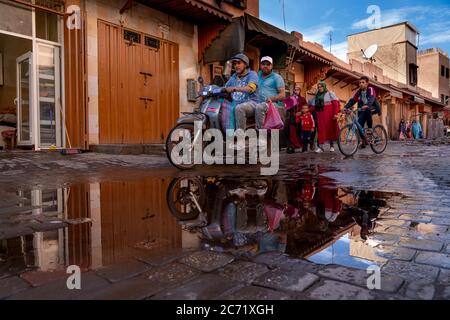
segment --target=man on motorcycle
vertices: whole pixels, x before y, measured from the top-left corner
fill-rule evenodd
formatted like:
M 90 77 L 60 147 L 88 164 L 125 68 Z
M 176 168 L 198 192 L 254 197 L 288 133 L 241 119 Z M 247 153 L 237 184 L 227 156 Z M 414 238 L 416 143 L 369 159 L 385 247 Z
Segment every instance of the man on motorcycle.
M 353 98 L 351 98 L 345 106 L 343 110 L 348 110 L 353 107 L 357 102 L 358 106 L 358 121 L 362 128 L 367 124 L 369 131 L 373 128 L 373 124 L 372 113 L 381 115 L 381 110 L 379 102 L 377 100 L 375 89 L 369 85 L 369 78 L 366 76 L 362 76 L 359 81 L 359 89 L 356 93 Z M 364 137 L 362 147 L 364 148 L 367 144 L 367 139 L 368 138 Z
M 247 105 L 254 106 L 256 105 L 257 97 L 256 93 L 258 84 L 258 76 L 256 72 L 251 70 L 249 65 L 250 63 L 249 59 L 246 55 L 242 54 L 238 54 L 231 59 L 235 72 L 225 85 L 225 88 L 228 93 L 230 93 L 233 100 L 237 105 L 236 109 L 246 107 Z M 238 128 L 245 130 L 245 127 L 238 126 Z

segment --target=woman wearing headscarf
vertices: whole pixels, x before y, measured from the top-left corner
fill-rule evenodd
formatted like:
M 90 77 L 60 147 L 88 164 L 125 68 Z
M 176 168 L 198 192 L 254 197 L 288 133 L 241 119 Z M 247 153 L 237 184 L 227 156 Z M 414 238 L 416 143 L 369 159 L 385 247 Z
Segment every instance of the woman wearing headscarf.
M 301 86 L 295 86 L 294 94 L 284 100 L 285 106 L 287 113 L 286 117 L 288 124 L 288 129 L 289 145 L 287 151 L 288 155 L 289 154 L 295 153 L 295 149 L 299 149 L 303 147 L 301 137 L 300 129 L 296 121 L 296 114 L 301 111 L 302 107 L 308 104 L 306 100 L 301 94 Z
M 400 122 L 398 131 L 399 133 L 399 140 L 405 140 L 407 137 L 407 127 L 405 119 L 402 118 Z
M 339 128 L 337 120 L 337 116 L 340 111 L 340 104 L 339 100 L 335 94 L 327 89 L 327 86 L 325 82 L 321 81 L 318 85 L 318 90 L 316 96 L 308 103 L 313 108 L 317 115 L 317 130 L 318 147 L 316 151 L 318 153 L 324 152 L 323 146 L 326 142 L 330 142 L 330 151 L 334 153 L 334 142 L 338 140 Z
M 421 139 L 422 133 L 422 128 L 420 122 L 416 120 L 414 120 L 412 124 L 412 130 L 413 138 L 417 140 L 420 139 Z

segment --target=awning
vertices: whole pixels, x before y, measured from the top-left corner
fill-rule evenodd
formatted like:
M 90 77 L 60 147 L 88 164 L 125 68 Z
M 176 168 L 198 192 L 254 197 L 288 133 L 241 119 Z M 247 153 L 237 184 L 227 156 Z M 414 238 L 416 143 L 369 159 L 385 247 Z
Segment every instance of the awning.
M 136 0 L 138 2 L 161 11 L 181 18 L 190 21 L 197 23 L 202 23 L 217 22 L 218 18 L 224 21 L 231 22 L 232 20 L 232 15 L 214 6 L 202 1 L 194 0 Z
M 346 82 L 351 83 L 356 82 L 364 75 L 360 73 L 346 69 L 335 65 L 334 65 L 330 68 L 333 70 L 344 75 L 347 78 L 352 78 L 355 80 L 352 82 L 348 82 L 349 80 L 350 79 L 346 80 Z M 393 96 L 400 98 L 403 98 L 403 94 L 390 88 L 389 86 L 381 83 L 376 80 L 372 79 L 370 79 L 370 85 L 378 89 L 380 89 L 388 92 Z
M 413 96 L 413 100 L 412 98 L 413 101 L 418 103 L 425 104 L 425 99 L 417 96 Z
M 333 64 L 332 61 L 331 61 L 312 52 L 305 48 L 301 48 L 298 50 L 298 54 L 296 56 L 296 60 L 299 61 L 304 62 L 308 59 L 305 58 L 309 58 L 310 61 L 319 61 L 327 65 L 331 65 Z
M 291 46 L 300 50 L 299 41 L 295 36 L 272 25 L 257 18 L 250 15 L 245 15 L 246 23 L 247 30 L 251 31 L 255 31 L 261 34 L 263 34 L 278 40 L 282 41 Z
M 250 43 L 263 49 L 261 55 L 272 55 L 275 61 L 277 55 L 287 54 L 287 46 L 291 46 L 297 49 L 300 49 L 298 40 L 295 36 L 252 16 L 246 14 L 245 16 L 233 19 L 233 22 L 222 31 L 219 36 L 204 53 L 204 63 L 222 62 L 226 61 L 236 54 L 244 52 L 246 44 Z
M 330 68 L 333 70 L 351 77 L 355 77 L 353 78 L 358 79 L 362 76 L 359 73 L 339 67 L 335 65 L 334 65 Z
M 397 91 L 393 89 L 389 89 L 389 92 L 391 96 L 396 98 L 403 99 L 403 93 L 399 91 Z

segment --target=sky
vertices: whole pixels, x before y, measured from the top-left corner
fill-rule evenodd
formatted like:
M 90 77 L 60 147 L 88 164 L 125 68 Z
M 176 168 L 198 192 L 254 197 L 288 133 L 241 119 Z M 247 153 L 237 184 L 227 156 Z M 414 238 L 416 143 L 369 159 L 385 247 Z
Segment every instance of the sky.
M 286 31 L 290 32 L 294 30 L 302 33 L 306 41 L 318 42 L 322 44 L 326 50 L 330 50 L 330 31 L 332 35 L 331 52 L 346 62 L 347 42 L 347 35 L 369 30 L 371 23 L 374 19 L 373 11 L 368 12 L 369 7 L 374 5 L 379 7 L 381 27 L 405 21 L 412 23 L 419 30 L 419 50 L 434 47 L 438 47 L 450 53 L 450 0 L 436 0 L 426 1 L 412 0 L 408 1 L 402 0 L 381 0 L 377 1 L 343 0 L 336 1 L 326 0 L 317 1 L 295 0 L 284 0 L 285 6 Z M 260 0 L 260 18 L 280 28 L 285 30 L 283 17 L 282 0 Z

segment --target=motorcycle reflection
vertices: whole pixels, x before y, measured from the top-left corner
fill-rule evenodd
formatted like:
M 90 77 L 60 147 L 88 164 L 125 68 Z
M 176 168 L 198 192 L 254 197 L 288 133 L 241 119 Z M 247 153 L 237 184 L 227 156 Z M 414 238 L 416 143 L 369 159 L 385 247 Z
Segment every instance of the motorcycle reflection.
M 235 179 L 210 177 L 208 178 L 181 178 L 173 180 L 169 187 L 167 194 L 167 203 L 171 212 L 185 229 L 191 232 L 199 232 L 202 238 L 206 241 L 211 249 L 222 250 L 230 250 L 236 253 L 253 254 L 271 251 L 285 252 L 286 235 L 279 231 L 280 222 L 284 217 L 285 207 L 270 197 L 273 189 L 273 182 L 269 179 Z
M 212 250 L 240 252 L 246 255 L 253 255 L 273 250 L 303 258 L 313 251 L 326 245 L 358 225 L 361 227 L 361 238 L 365 240 L 373 229 L 381 208 L 387 204 L 383 201 L 378 199 L 376 194 L 367 192 L 358 192 L 330 187 L 330 181 L 320 175 L 304 176 L 301 180 L 288 182 L 272 179 L 219 178 L 215 177 L 201 178 L 178 178 L 172 181 L 167 192 L 167 203 L 171 212 L 184 229 L 200 235 L 205 245 Z

